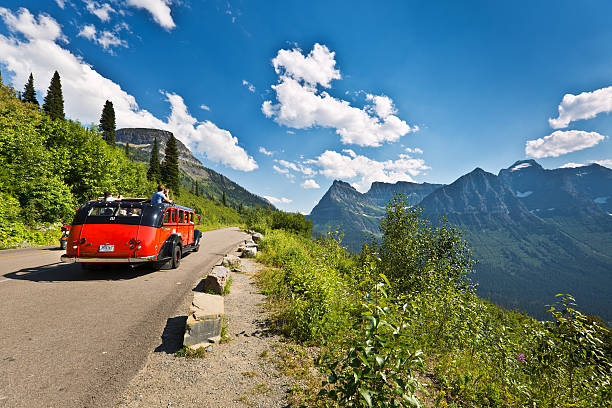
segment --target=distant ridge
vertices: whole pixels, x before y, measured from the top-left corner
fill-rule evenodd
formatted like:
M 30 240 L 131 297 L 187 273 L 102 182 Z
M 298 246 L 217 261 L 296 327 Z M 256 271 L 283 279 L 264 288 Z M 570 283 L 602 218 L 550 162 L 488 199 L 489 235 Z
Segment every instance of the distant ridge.
M 177 145 L 179 153 L 179 166 L 182 171 L 181 182 L 185 188 L 190 189 L 192 180 L 198 182 L 205 194 L 218 200 L 221 198 L 223 192 L 225 192 L 228 203 L 237 206 L 241 204 L 250 207 L 275 207 L 265 199 L 252 193 L 218 172 L 204 166 L 181 141 L 177 139 Z M 124 128 L 116 130 L 116 139 L 119 144 L 129 143 L 132 157 L 135 160 L 149 163 L 153 141 L 156 136 L 158 138 L 160 159 L 163 159 L 165 146 L 172 133 L 166 130 L 142 128 Z
M 599 315 L 608 323 L 612 323 L 612 170 L 596 164 L 573 168 L 545 169 L 534 160 L 519 160 L 496 175 L 477 168 L 447 185 L 407 183 L 374 183 L 367 193 L 361 194 L 346 183 L 336 180 L 308 217 L 313 220 L 315 232 L 324 233 L 333 226 L 345 234 L 345 245 L 357 252 L 368 236 L 379 236 L 378 223 L 384 212 L 384 206 L 395 192 L 405 192 L 411 205 L 421 205 L 425 217 L 436 223 L 443 217 L 463 230 L 466 238 L 471 244 L 477 264 L 474 278 L 479 284 L 479 294 L 507 307 L 523 310 L 538 318 L 546 318 L 545 305 L 551 303 L 556 293 L 572 293 L 585 311 Z

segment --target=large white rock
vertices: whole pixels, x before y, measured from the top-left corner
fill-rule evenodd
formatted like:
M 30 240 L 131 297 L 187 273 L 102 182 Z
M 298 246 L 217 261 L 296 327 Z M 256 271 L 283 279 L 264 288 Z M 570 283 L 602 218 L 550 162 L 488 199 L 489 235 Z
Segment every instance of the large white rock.
M 246 247 L 242 252 L 242 257 L 245 258 L 252 258 L 256 257 L 257 253 L 257 248 L 255 247 Z
M 263 235 L 260 233 L 255 232 L 255 233 L 252 234 L 252 240 L 256 243 L 257 243 L 263 239 Z
M 227 267 L 223 266 L 215 266 L 205 279 L 203 283 L 203 292 L 213 292 L 217 294 L 222 294 L 226 283 L 229 276 L 230 271 Z
M 238 268 L 242 265 L 241 264 L 240 258 L 234 255 L 230 254 L 226 255 L 225 255 L 222 261 L 221 265 L 226 267 L 233 268 Z
M 220 340 L 222 320 L 224 313 L 224 300 L 222 296 L 214 295 L 198 292 L 194 292 L 194 298 L 189 313 L 186 324 L 183 344 L 191 348 L 196 349 L 201 346 L 205 347 L 212 342 L 217 342 Z

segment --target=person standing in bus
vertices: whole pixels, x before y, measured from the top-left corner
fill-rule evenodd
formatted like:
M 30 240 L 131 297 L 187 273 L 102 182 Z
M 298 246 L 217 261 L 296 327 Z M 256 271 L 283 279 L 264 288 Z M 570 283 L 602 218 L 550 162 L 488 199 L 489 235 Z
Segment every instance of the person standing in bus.
M 157 190 L 159 190 L 155 193 L 154 193 L 151 199 L 151 204 L 160 204 L 165 202 L 168 203 L 172 203 L 164 193 L 165 187 L 162 185 L 158 185 Z

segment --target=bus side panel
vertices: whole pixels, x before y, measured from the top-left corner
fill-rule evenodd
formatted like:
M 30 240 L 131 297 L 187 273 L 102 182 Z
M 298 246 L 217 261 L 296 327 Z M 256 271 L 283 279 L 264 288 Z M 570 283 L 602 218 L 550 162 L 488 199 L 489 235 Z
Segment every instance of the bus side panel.
M 141 241 L 137 244 L 142 248 L 136 250 L 135 255 L 137 257 L 145 257 L 152 256 L 156 255 L 161 247 L 161 243 L 160 243 L 158 238 L 158 234 L 161 229 L 156 227 L 146 226 L 141 225 L 138 232 L 138 241 Z
M 66 255 L 70 257 L 78 257 L 78 248 L 73 248 L 73 246 L 78 246 L 78 241 L 80 238 L 80 236 L 83 225 L 73 225 L 70 230 L 67 241 Z

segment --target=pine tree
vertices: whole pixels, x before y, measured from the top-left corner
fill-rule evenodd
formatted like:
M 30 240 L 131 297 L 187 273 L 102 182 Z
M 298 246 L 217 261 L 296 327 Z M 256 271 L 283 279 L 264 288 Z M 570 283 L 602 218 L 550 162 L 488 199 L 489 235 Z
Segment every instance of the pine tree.
M 65 118 L 64 109 L 64 104 L 60 77 L 58 72 L 55 71 L 50 83 L 47 93 L 44 100 L 43 109 L 53 120 Z
M 109 145 L 115 146 L 115 129 L 116 125 L 114 108 L 112 102 L 107 100 L 104 105 L 100 121 L 100 127 L 103 132 L 103 136 Z
M 130 159 L 130 147 L 129 142 L 126 142 L 125 147 L 125 153 L 128 159 L 129 157 Z
M 190 193 L 193 194 L 195 193 L 195 184 L 194 180 L 192 180 L 191 189 L 190 188 Z
M 166 145 L 165 152 L 165 157 L 161 167 L 161 178 L 168 188 L 174 191 L 175 195 L 179 195 L 179 168 L 178 159 L 179 157 L 176 139 L 173 135 L 171 135 Z
M 199 187 L 197 179 L 195 182 L 195 195 L 199 197 Z
M 23 101 L 26 102 L 34 104 L 38 106 L 40 104 L 39 103 L 36 98 L 36 92 L 34 87 L 34 83 L 33 74 L 31 73 L 29 77 L 28 82 L 26 83 L 24 91 L 22 95 Z
M 161 180 L 161 171 L 159 158 L 158 145 L 157 138 L 155 137 L 151 153 L 149 168 L 147 172 L 147 180 L 152 181 L 159 183 Z
M 226 195 L 225 191 L 223 191 L 222 194 L 222 202 L 224 206 L 227 206 Z

